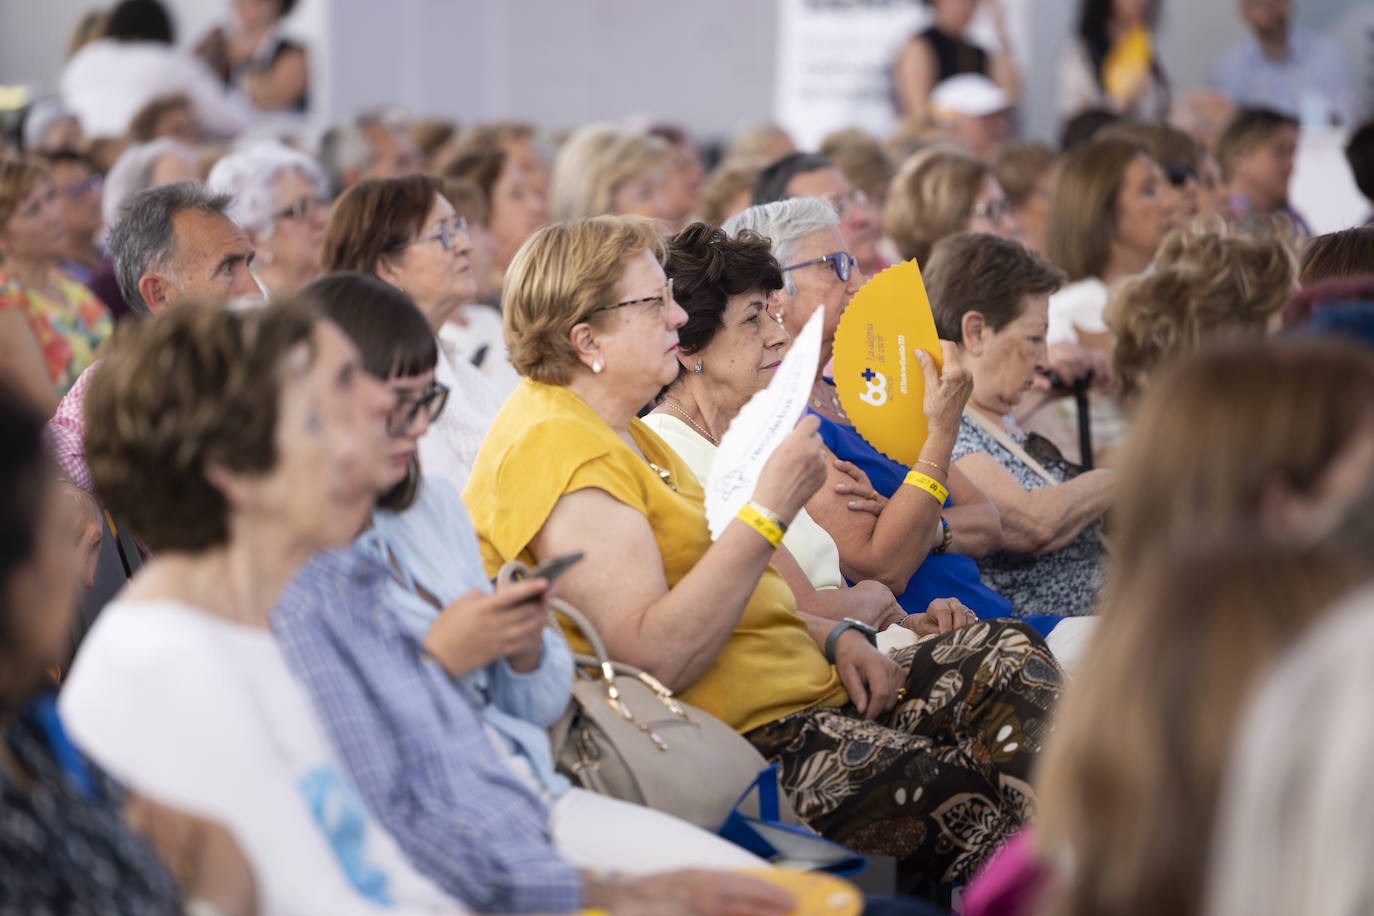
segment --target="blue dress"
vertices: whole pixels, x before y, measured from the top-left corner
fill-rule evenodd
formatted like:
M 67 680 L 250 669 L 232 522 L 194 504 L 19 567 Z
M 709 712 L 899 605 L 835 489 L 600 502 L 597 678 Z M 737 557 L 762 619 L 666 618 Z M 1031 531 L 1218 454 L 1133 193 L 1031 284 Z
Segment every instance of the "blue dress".
M 897 596 L 899 604 L 909 613 L 923 613 L 933 599 L 954 597 L 958 599 L 981 619 L 1015 617 L 1012 603 L 982 583 L 975 560 L 961 554 L 931 552 L 908 581 L 906 589 Z M 839 424 L 809 408 L 820 421 L 819 433 L 827 448 L 838 457 L 854 464 L 866 474 L 877 492 L 890 499 L 902 484 L 909 469 L 887 458 L 866 442 L 852 426 Z M 1019 618 L 1045 636 L 1063 618 L 1050 615 L 1036 615 Z

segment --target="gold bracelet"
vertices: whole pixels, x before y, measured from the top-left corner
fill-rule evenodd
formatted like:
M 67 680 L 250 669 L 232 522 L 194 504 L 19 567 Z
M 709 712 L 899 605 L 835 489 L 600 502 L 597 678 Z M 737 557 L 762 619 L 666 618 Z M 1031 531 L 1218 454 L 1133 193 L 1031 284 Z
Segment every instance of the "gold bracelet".
M 921 458 L 917 458 L 916 463 L 924 464 L 947 475 L 948 473 L 948 468 L 942 466 L 934 462 Z
M 783 537 L 783 531 L 776 523 L 763 515 L 756 509 L 753 503 L 748 503 L 739 510 L 736 517 L 754 530 L 767 540 L 774 549 L 781 544 Z
M 785 534 L 788 530 L 788 525 L 775 513 L 755 500 L 751 500 L 746 504 L 751 507 L 762 516 L 770 521 L 780 529 Z
M 945 486 L 933 478 L 913 470 L 906 475 L 904 482 L 911 485 L 924 492 L 929 493 L 942 508 L 948 496 L 948 491 Z

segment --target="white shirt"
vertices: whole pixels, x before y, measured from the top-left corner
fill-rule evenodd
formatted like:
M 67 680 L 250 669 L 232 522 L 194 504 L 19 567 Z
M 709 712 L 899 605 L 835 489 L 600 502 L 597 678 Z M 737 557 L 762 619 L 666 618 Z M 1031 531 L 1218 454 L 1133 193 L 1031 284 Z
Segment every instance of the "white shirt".
M 60 80 L 60 93 L 64 104 L 76 114 L 87 137 L 124 136 L 134 115 L 157 97 L 182 92 L 191 98 L 203 130 L 227 138 L 237 134 L 247 125 L 250 113 L 244 101 L 229 94 L 211 70 L 189 53 L 159 42 L 125 42 L 102 38 L 83 47 L 68 61 Z
M 1109 288 L 1100 278 L 1090 277 L 1067 285 L 1049 297 L 1047 342 L 1051 344 L 1064 342 L 1077 343 L 1079 331 L 1096 334 L 1106 333 L 1108 329 L 1105 323 L 1105 310 L 1109 297 Z
M 462 907 L 410 866 L 392 837 L 372 818 L 333 750 L 308 696 L 293 679 L 269 631 L 235 624 L 177 602 L 115 602 L 107 606 L 85 639 L 59 700 L 62 717 L 76 743 L 121 782 L 154 800 L 217 822 L 231 831 L 253 869 L 263 916 L 327 913 L 463 912 Z
M 480 371 L 465 360 L 454 360 L 447 351 L 441 339 L 435 373 L 436 381 L 447 386 L 450 392 L 446 407 L 438 419 L 420 439 L 418 449 L 422 472 L 443 478 L 460 494 L 465 486 L 477 453 L 490 426 L 504 401 L 504 397 Z
M 440 344 L 454 362 L 465 361 L 474 366 L 489 380 L 503 399 L 513 392 L 521 378 L 510 362 L 503 335 L 502 314 L 495 308 L 479 304 L 465 306 L 461 313 L 464 325 L 450 319 L 439 331 Z

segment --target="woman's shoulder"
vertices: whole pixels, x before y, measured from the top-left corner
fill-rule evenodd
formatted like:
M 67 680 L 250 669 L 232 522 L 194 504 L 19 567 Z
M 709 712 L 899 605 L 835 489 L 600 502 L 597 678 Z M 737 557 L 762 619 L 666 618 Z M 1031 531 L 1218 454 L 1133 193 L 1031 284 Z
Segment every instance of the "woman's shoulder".
M 526 487 L 567 475 L 583 464 L 614 452 L 617 436 L 575 394 L 563 387 L 538 383 L 524 379 L 505 402 L 484 439 L 473 468 L 472 480 L 487 485 L 517 484 Z

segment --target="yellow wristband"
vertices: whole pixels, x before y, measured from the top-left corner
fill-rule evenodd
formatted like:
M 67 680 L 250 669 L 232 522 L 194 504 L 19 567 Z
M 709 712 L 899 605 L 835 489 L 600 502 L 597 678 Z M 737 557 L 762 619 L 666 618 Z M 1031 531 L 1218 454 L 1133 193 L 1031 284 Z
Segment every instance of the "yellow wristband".
M 784 532 L 778 524 L 766 517 L 750 504 L 745 504 L 739 511 L 736 517 L 752 528 L 762 536 L 775 548 L 781 544 Z
M 906 475 L 904 482 L 930 494 L 936 500 L 939 505 L 943 507 L 948 496 L 948 492 L 945 486 L 933 478 L 913 470 Z

